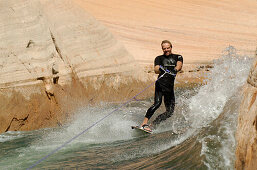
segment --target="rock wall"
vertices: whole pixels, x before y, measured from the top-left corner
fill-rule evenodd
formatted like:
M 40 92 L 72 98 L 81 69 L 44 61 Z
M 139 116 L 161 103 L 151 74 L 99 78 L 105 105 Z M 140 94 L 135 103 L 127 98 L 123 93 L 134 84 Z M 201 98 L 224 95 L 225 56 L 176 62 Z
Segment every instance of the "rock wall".
M 113 34 L 120 40 L 140 64 L 151 64 L 155 56 L 161 54 L 160 42 L 164 39 L 169 39 L 173 44 L 173 52 L 183 55 L 184 60 L 184 64 L 192 64 L 207 63 L 220 57 L 224 48 L 230 45 L 234 46 L 238 51 L 240 55 L 254 55 L 256 44 L 257 31 L 256 27 L 257 23 L 257 5 L 256 0 L 221 0 L 217 1 L 203 0 L 168 0 L 153 0 L 149 1 L 139 0 L 108 0 L 108 4 L 106 0 L 73 0 L 108 27 Z
M 5 88 L 14 84 L 16 86 L 30 84 L 36 84 L 40 81 L 34 81 L 43 77 L 49 77 L 53 76 L 54 72 L 59 74 L 59 83 L 65 84 L 65 81 L 70 80 L 69 74 L 74 73 L 80 78 L 89 76 L 122 72 L 131 71 L 134 61 L 133 57 L 123 48 L 121 44 L 116 41 L 107 29 L 73 3 L 72 0 L 49 0 L 43 1 L 37 0 L 33 1 L 27 0 L 13 0 L 7 1 L 1 0 L 1 5 L 0 18 L 1 22 L 0 33 L 1 40 L 0 45 L 0 50 L 1 54 L 0 61 L 1 70 L 0 75 L 0 87 Z
M 137 93 L 149 80 L 147 76 L 143 78 L 137 76 L 140 70 L 134 73 L 136 63 L 134 59 L 118 41 L 114 38 L 110 32 L 71 0 L 0 0 L 0 83 L 0 132 L 19 130 L 29 130 L 58 125 L 62 125 L 77 108 L 86 104 L 93 104 L 99 101 L 123 101 Z
M 240 169 L 251 170 L 252 170 L 257 168 L 257 53 L 254 61 L 250 71 L 249 76 L 247 80 L 247 84 L 244 86 L 241 106 L 240 107 L 240 111 L 238 121 L 238 127 L 236 135 L 237 142 L 236 157 L 236 165 L 235 163 L 236 169 L 242 170 Z

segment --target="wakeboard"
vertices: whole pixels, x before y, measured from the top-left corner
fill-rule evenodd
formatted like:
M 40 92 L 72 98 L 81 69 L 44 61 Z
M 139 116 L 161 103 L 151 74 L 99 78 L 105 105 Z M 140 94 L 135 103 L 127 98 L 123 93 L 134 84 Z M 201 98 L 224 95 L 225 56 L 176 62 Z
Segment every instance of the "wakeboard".
M 144 129 L 139 127 L 140 126 L 131 126 L 131 128 L 137 131 L 143 132 L 144 133 L 151 134 L 153 132 L 145 130 Z

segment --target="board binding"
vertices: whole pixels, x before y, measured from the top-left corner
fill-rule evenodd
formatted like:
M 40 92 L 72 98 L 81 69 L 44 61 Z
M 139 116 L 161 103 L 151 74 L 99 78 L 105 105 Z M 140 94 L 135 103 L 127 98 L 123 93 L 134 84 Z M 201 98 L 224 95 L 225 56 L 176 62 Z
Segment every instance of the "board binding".
M 131 126 L 132 129 L 138 130 L 144 132 L 148 134 L 151 134 L 152 132 L 145 130 L 144 129 L 139 127 L 140 126 Z

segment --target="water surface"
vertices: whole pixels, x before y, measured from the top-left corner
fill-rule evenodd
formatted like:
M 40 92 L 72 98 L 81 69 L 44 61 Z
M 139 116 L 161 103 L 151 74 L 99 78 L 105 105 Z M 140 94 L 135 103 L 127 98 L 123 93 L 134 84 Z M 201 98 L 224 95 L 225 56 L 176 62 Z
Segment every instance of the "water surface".
M 173 116 L 154 130 L 152 135 L 139 134 L 130 128 L 131 125 L 139 125 L 143 119 L 146 111 L 153 103 L 153 99 L 141 101 L 132 101 L 123 107 L 119 108 L 120 105 L 108 104 L 102 104 L 96 107 L 85 107 L 80 109 L 69 124 L 59 128 L 41 129 L 41 130 L 25 132 L 8 132 L 0 134 L 0 169 L 26 169 L 34 165 L 41 159 L 86 129 L 94 123 L 110 113 L 113 112 L 110 116 L 94 126 L 60 150 L 38 164 L 33 168 L 38 169 L 139 169 L 149 168 L 160 169 L 166 168 L 175 169 L 234 169 L 235 153 L 235 135 L 237 118 L 240 101 L 240 89 L 245 82 L 248 75 L 251 59 L 247 57 L 239 57 L 232 53 L 225 55 L 214 63 L 214 67 L 208 75 L 208 80 L 205 85 L 191 89 L 176 89 L 176 108 Z M 164 110 L 163 105 L 154 115 L 153 119 Z M 118 108 L 115 112 L 112 111 Z

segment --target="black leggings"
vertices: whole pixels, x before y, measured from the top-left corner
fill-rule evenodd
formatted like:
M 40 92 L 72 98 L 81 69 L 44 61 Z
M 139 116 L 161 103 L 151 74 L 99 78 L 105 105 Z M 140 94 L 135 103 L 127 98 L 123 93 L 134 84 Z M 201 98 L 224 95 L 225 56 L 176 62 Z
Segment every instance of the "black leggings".
M 166 120 L 167 118 L 171 117 L 174 111 L 175 105 L 175 98 L 173 86 L 170 90 L 172 91 L 164 91 L 161 87 L 158 82 L 156 82 L 155 87 L 155 91 L 154 104 L 148 109 L 146 114 L 145 117 L 149 119 L 150 119 L 156 110 L 161 106 L 162 100 L 162 96 L 164 96 L 164 102 L 166 109 L 166 111 L 158 116 L 153 122 L 153 125 L 157 125 L 162 121 Z

